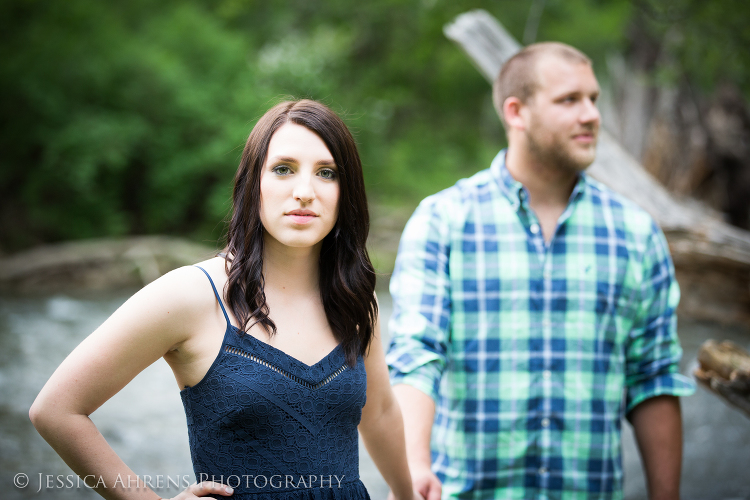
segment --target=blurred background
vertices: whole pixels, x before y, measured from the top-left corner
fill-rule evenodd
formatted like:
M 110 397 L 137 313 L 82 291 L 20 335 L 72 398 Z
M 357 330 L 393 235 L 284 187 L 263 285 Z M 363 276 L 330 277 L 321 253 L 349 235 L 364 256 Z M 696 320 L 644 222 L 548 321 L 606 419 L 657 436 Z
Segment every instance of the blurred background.
M 373 207 L 410 213 L 420 199 L 485 167 L 504 144 L 504 133 L 491 105 L 490 88 L 465 55 L 442 34 L 443 26 L 463 11 L 482 7 L 498 18 L 519 41 L 560 40 L 580 48 L 594 59 L 596 72 L 606 92 L 602 105 L 608 129 L 672 191 L 704 199 L 734 224 L 748 229 L 750 210 L 750 120 L 746 101 L 750 91 L 750 3 L 738 0 L 707 1 L 695 0 L 388 0 L 352 2 L 343 0 L 274 2 L 249 0 L 133 0 L 126 2 L 3 0 L 0 4 L 0 250 L 5 255 L 37 244 L 92 237 L 153 234 L 178 235 L 213 244 L 221 237 L 233 177 L 244 142 L 254 123 L 272 104 L 287 96 L 318 98 L 342 114 L 356 136 L 364 163 L 368 190 Z
M 580 48 L 591 57 L 604 94 L 600 103 L 606 129 L 676 197 L 698 200 L 719 218 L 741 229 L 750 229 L 750 3 L 738 0 L 380 0 L 376 1 L 132 0 L 125 2 L 1 0 L 0 9 L 0 258 L 60 258 L 64 247 L 47 247 L 47 253 L 34 253 L 40 245 L 136 236 L 173 237 L 195 244 L 186 261 L 220 248 L 234 175 L 245 140 L 258 117 L 282 99 L 306 97 L 320 100 L 340 113 L 355 135 L 362 156 L 372 216 L 370 247 L 380 278 L 385 317 L 389 310 L 386 287 L 401 230 L 419 200 L 485 167 L 505 144 L 504 133 L 492 107 L 490 87 L 462 51 L 444 36 L 442 27 L 463 12 L 481 7 L 491 13 L 522 43 L 556 39 Z M 131 270 L 100 271 L 96 289 L 123 282 L 121 289 L 94 293 L 88 287 L 20 294 L 11 286 L 0 297 L 0 486 L 10 497 L 72 498 L 87 491 L 49 490 L 36 493 L 36 477 L 25 490 L 10 486 L 15 472 L 69 474 L 69 470 L 32 429 L 25 413 L 42 385 L 67 353 L 135 290 L 114 275 Z M 139 473 L 191 474 L 184 421 L 176 388 L 166 365 L 161 361 L 93 416 L 107 437 Z M 684 499 L 750 498 L 750 480 L 745 475 L 750 458 L 750 420 L 702 389 L 685 403 L 686 445 Z M 749 348 L 748 325 L 681 319 L 686 374 L 691 370 L 699 343 L 708 338 L 729 338 Z M 626 498 L 644 498 L 643 480 L 632 438 L 625 434 Z M 137 279 L 146 283 L 165 269 L 152 255 L 134 269 Z M 371 490 L 382 494 L 384 486 L 363 452 L 363 470 Z M 101 244 L 72 250 L 76 259 L 116 251 Z

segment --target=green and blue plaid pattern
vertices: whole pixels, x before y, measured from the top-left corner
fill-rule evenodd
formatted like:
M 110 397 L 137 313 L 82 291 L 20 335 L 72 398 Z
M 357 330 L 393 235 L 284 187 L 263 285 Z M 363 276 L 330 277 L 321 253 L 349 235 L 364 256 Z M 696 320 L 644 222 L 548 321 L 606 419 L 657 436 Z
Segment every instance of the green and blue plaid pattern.
M 659 395 L 690 395 L 694 390 L 693 381 L 677 372 L 681 351 L 676 333 L 675 312 L 679 291 L 666 241 L 649 214 L 586 175 L 581 175 L 550 244 L 546 245 L 537 219 L 529 207 L 527 191 L 507 172 L 503 150 L 489 168 L 423 201 L 405 227 L 391 284 L 395 310 L 389 325 L 392 341 L 387 358 L 393 384 L 409 384 L 431 396 L 437 403 L 432 439 L 434 471 L 443 482 L 444 498 L 501 499 L 593 499 L 622 497 L 621 423 L 625 413 L 647 398 Z

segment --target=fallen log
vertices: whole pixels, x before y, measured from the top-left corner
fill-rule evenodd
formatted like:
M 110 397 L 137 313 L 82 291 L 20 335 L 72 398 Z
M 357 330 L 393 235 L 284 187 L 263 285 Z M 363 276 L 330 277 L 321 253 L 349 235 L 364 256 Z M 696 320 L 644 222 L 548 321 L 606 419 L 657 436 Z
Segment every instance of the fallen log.
M 712 339 L 705 341 L 699 350 L 698 355 L 699 367 L 694 370 L 694 374 L 697 380 L 710 390 L 743 411 L 750 418 L 750 353 L 737 345 L 729 341 L 718 342 Z
M 192 264 L 213 257 L 218 251 L 211 247 L 179 238 L 163 236 L 145 236 L 125 238 L 84 240 L 43 246 L 0 259 L 0 292 L 49 292 L 80 289 L 101 290 L 144 285 L 175 268 Z
M 669 242 L 682 294 L 679 313 L 697 319 L 707 319 L 724 323 L 738 323 L 750 324 L 750 233 L 726 224 L 709 209 L 694 199 L 678 199 L 670 193 L 636 160 L 626 152 L 606 130 L 601 130 L 596 160 L 588 171 L 591 176 L 631 199 L 650 213 L 662 228 Z M 507 32 L 497 20 L 484 10 L 475 10 L 460 15 L 444 28 L 445 35 L 460 46 L 486 79 L 492 82 L 505 61 L 520 49 L 521 45 Z

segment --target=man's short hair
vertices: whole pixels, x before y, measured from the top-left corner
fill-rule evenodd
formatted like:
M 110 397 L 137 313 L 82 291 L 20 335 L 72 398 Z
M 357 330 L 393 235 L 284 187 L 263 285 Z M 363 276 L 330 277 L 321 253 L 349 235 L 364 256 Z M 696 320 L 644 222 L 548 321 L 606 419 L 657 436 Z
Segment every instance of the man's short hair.
M 498 114 L 504 125 L 503 104 L 508 97 L 517 97 L 522 103 L 526 103 L 535 93 L 539 84 L 537 69 L 537 61 L 543 56 L 551 55 L 572 63 L 579 63 L 592 65 L 591 59 L 574 47 L 558 42 L 540 42 L 525 47 L 505 62 L 493 84 L 493 103 Z

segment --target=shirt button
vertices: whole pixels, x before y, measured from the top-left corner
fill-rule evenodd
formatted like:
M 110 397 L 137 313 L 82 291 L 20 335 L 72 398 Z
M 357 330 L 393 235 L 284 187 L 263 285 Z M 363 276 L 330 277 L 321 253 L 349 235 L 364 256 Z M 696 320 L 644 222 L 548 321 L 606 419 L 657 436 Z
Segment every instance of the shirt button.
M 548 380 L 549 379 L 551 378 L 551 371 L 549 370 L 544 370 L 542 373 L 543 378 Z
M 538 471 L 540 475 L 541 473 L 542 475 L 547 473 L 547 468 L 545 467 L 540 467 Z
M 532 224 L 530 227 L 530 229 L 531 233 L 536 234 L 539 232 L 540 228 L 538 224 Z
M 550 422 L 549 418 L 544 418 L 541 420 L 541 424 L 543 428 L 545 428 L 549 427 L 550 423 Z

